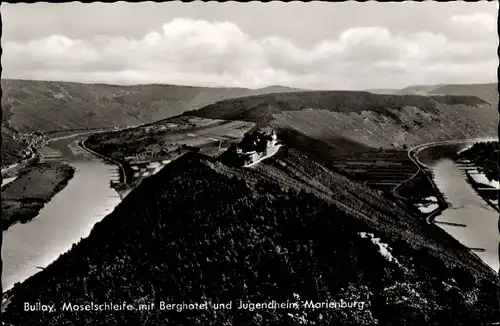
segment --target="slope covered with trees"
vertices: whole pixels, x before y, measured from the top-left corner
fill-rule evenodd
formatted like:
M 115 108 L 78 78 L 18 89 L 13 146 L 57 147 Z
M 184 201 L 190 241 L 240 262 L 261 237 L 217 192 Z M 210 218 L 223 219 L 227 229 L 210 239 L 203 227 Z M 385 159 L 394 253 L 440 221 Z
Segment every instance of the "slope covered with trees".
M 312 138 L 333 143 L 341 137 L 372 147 L 403 147 L 437 140 L 471 138 L 496 135 L 498 116 L 497 108 L 482 98 L 462 95 L 437 95 L 431 96 L 374 94 L 366 92 L 328 91 L 314 91 L 294 93 L 273 94 L 225 100 L 185 114 L 208 118 L 245 120 L 256 123 L 258 127 L 270 124 L 275 129 L 283 131 L 293 130 Z
M 442 230 L 408 214 L 377 192 L 351 181 L 292 149 L 281 149 L 280 153 L 251 169 L 233 168 L 199 154 L 189 153 L 174 161 L 154 176 L 144 180 L 114 211 L 94 227 L 90 235 L 48 267 L 13 289 L 9 305 L 3 316 L 6 322 L 18 325 L 93 325 L 108 324 L 127 325 L 150 324 L 175 325 L 224 325 L 228 324 L 283 325 L 315 322 L 319 324 L 348 323 L 396 325 L 437 324 L 458 325 L 466 322 L 478 324 L 496 321 L 498 314 L 498 277 L 475 256 Z M 364 302 L 363 309 L 309 309 L 301 305 L 298 309 L 276 309 L 238 310 L 239 300 L 256 303 L 272 300 L 302 304 L 306 300 L 321 302 L 337 300 Z M 62 311 L 62 304 L 119 303 L 124 301 L 137 308 L 141 304 L 155 303 L 156 308 L 148 311 Z M 233 309 L 171 311 L 158 309 L 162 303 L 233 303 Z M 22 311 L 25 302 L 55 304 L 58 311 L 50 313 Z

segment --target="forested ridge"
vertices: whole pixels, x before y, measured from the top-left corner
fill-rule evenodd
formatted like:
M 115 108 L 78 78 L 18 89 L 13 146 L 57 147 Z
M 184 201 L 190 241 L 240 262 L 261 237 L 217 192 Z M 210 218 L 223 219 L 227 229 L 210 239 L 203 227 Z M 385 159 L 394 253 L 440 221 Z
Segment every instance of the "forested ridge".
M 234 119 L 245 120 L 263 124 L 272 120 L 272 115 L 284 111 L 298 111 L 310 108 L 321 110 L 333 111 L 347 114 L 352 113 L 360 113 L 364 111 L 371 111 L 392 118 L 397 122 L 401 122 L 398 116 L 394 114 L 394 110 L 400 110 L 406 106 L 419 107 L 423 112 L 433 113 L 438 112 L 437 104 L 476 106 L 489 103 L 478 97 L 454 95 L 437 95 L 431 96 L 409 95 L 397 95 L 375 94 L 359 91 L 311 91 L 307 92 L 267 94 L 263 95 L 224 100 L 204 107 L 200 109 L 184 113 L 184 115 L 188 115 L 219 119 Z
M 376 192 L 320 166 L 294 150 L 282 152 L 258 169 L 231 168 L 199 154 L 189 153 L 174 161 L 154 176 L 144 180 L 112 213 L 94 227 L 90 235 L 45 269 L 14 289 L 12 300 L 3 317 L 16 325 L 241 325 L 288 325 L 304 322 L 320 324 L 347 323 L 397 325 L 440 324 L 454 325 L 497 321 L 498 311 L 498 277 L 466 249 L 440 229 L 408 215 Z M 237 310 L 170 311 L 70 312 L 43 313 L 22 311 L 24 302 L 65 303 L 83 304 L 126 301 L 134 304 L 164 301 L 174 303 L 211 301 L 216 302 L 243 301 L 260 302 L 271 300 L 283 302 L 297 300 L 296 294 L 302 301 L 353 300 L 366 302 L 366 309 L 276 310 L 241 311 Z M 393 259 L 386 259 L 379 246 L 360 232 L 372 234 L 388 246 Z M 298 172 L 313 179 L 306 185 Z M 278 167 L 294 162 L 294 166 Z

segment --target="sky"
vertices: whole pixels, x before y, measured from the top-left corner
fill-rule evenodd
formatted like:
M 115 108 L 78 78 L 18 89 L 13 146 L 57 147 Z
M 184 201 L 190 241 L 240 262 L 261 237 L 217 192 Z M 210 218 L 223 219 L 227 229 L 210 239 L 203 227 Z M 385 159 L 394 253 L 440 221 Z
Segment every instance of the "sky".
M 309 89 L 366 89 L 401 88 L 412 85 L 451 83 L 458 84 L 496 82 L 498 62 L 497 2 L 406 2 L 402 3 L 356 2 L 331 3 L 325 2 L 220 3 L 195 1 L 190 3 L 177 2 L 157 3 L 71 3 L 2 4 L 0 8 L 2 17 L 2 78 L 68 81 L 125 85 L 154 83 L 204 86 L 257 88 L 272 85 L 279 85 Z

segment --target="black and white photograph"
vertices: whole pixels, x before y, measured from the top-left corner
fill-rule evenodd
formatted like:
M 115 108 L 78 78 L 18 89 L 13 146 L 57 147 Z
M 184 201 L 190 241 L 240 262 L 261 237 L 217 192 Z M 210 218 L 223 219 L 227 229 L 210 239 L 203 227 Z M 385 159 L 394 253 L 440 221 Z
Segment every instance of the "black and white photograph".
M 213 1 L 129 2 L 1 3 L 1 176 L 1 287 L 2 291 L 1 324 L 5 326 L 194 325 L 500 325 L 500 237 L 499 182 L 498 1 L 310 2 L 217 2 Z

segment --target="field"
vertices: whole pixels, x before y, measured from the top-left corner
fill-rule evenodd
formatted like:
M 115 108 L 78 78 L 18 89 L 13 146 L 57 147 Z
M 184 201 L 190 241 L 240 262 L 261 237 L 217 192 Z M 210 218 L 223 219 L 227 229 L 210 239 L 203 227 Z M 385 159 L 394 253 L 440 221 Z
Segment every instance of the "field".
M 93 135 L 84 142 L 87 147 L 103 155 L 121 163 L 124 167 L 130 184 L 135 185 L 144 178 L 156 173 L 164 166 L 185 153 L 194 151 L 210 156 L 217 156 L 226 150 L 231 144 L 238 143 L 246 132 L 253 128 L 254 124 L 249 122 L 216 120 L 185 116 L 180 116 L 139 127 L 115 132 Z
M 26 222 L 37 216 L 41 208 L 58 192 L 65 187 L 67 183 L 72 177 L 75 169 L 68 165 L 54 162 L 50 163 L 45 163 L 38 163 L 23 169 L 16 180 L 2 187 L 2 229 L 5 230 L 13 224 L 19 221 Z
M 388 196 L 403 203 L 406 208 L 413 213 L 422 215 L 415 205 L 426 201 L 424 198 L 438 195 L 430 180 L 423 172 L 411 178 L 419 169 L 408 156 L 408 150 L 393 148 L 375 148 L 366 146 L 358 142 L 340 136 L 320 139 L 305 135 L 293 129 L 278 129 L 279 138 L 287 147 L 297 149 L 339 173 L 347 176 L 351 179 L 365 184 L 370 187 L 384 193 Z
M 364 151 L 354 151 L 349 154 L 333 154 L 326 160 L 324 160 L 324 164 L 355 181 L 362 183 L 392 199 L 399 201 L 408 212 L 424 218 L 432 212 L 422 212 L 418 207 L 428 201 L 426 198 L 432 197 L 439 198 L 439 194 L 428 177 L 422 172 L 418 173 L 418 167 L 409 159 L 407 150 L 385 149 L 367 149 Z
M 94 135 L 85 142 L 88 147 L 123 164 L 127 171 L 127 177 L 131 185 L 135 185 L 144 178 L 156 173 L 168 163 L 187 152 L 194 151 L 214 157 L 222 153 L 232 144 L 238 143 L 242 138 L 244 133 L 252 129 L 254 124 L 249 122 L 216 120 L 185 116 L 180 116 L 140 127 L 121 131 Z M 388 149 L 375 149 L 356 144 L 349 146 L 338 139 L 337 144 L 338 150 L 329 154 L 328 161 L 330 167 L 334 167 L 356 180 L 364 182 L 373 188 L 392 194 L 393 189 L 416 172 L 417 168 L 408 157 L 406 150 Z M 286 144 L 308 152 L 316 145 L 318 153 L 326 153 L 322 145 L 316 139 L 310 139 L 309 143 L 302 140 L 298 143 L 296 136 L 285 132 L 281 132 Z M 433 192 L 427 185 L 427 192 Z
M 391 192 L 394 188 L 417 172 L 417 168 L 413 162 L 409 159 L 407 151 L 403 150 L 373 150 L 363 153 L 357 153 L 346 158 L 333 161 L 334 166 L 354 176 L 358 180 L 364 182 L 373 188 L 386 192 Z

